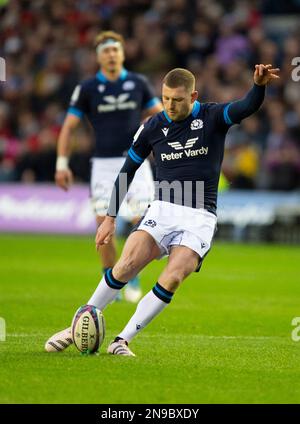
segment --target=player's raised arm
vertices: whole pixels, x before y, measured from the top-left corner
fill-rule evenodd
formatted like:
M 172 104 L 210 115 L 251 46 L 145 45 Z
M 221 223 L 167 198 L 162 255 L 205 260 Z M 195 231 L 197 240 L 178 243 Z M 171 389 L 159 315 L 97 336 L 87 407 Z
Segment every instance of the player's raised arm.
M 230 125 L 230 124 L 239 123 L 243 119 L 249 116 L 258 110 L 263 102 L 265 94 L 265 86 L 273 80 L 280 78 L 278 74 L 279 70 L 278 68 L 273 68 L 271 64 L 266 65 L 260 64 L 255 66 L 254 77 L 254 84 L 250 91 L 246 95 L 243 99 L 233 102 L 227 105 L 224 110 L 224 118 L 226 123 Z

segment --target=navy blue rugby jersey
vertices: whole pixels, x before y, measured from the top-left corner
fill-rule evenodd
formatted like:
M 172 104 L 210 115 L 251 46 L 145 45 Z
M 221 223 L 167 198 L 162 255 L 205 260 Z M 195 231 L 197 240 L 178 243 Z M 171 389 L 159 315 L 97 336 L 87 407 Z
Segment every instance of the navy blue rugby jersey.
M 156 188 L 155 199 L 166 201 L 195 208 L 204 208 L 211 212 L 216 213 L 218 185 L 224 151 L 225 136 L 230 126 L 235 123 L 239 123 L 245 118 L 257 111 L 263 102 L 265 94 L 265 87 L 254 83 L 253 87 L 242 99 L 226 104 L 208 103 L 200 104 L 198 101 L 194 102 L 192 112 L 183 120 L 178 122 L 172 121 L 165 111 L 155 115 L 139 128 L 134 137 L 131 148 L 115 182 L 107 214 L 111 216 L 116 216 L 130 184 L 134 177 L 136 171 L 151 151 L 153 151 L 156 164 Z M 126 176 L 125 187 L 123 177 L 124 173 Z
M 228 115 L 228 105 L 211 103 L 202 104 L 196 101 L 193 107 L 192 112 L 185 120 L 178 122 L 172 121 L 165 111 L 155 115 L 148 122 L 141 126 L 136 134 L 132 146 L 128 152 L 128 156 L 133 160 L 141 163 L 153 150 L 156 166 L 156 182 L 166 181 L 170 182 L 179 181 L 181 185 L 179 192 L 180 200 L 176 193 L 176 188 L 170 192 L 170 202 L 192 207 L 203 207 L 212 213 L 216 213 L 218 183 L 223 159 L 225 136 L 232 123 Z M 155 199 L 166 200 L 163 196 L 162 190 L 156 190 Z M 200 195 L 197 199 L 197 190 L 203 190 L 204 187 L 204 206 Z M 196 182 L 203 182 L 198 185 Z
M 117 157 L 124 156 L 132 142 L 133 136 L 140 124 L 142 116 L 142 111 L 152 107 L 160 101 L 154 94 L 152 89 L 148 81 L 143 75 L 131 72 L 123 69 L 117 81 L 108 81 L 100 70 L 95 77 L 85 81 L 75 87 L 71 100 L 68 113 L 73 114 L 81 118 L 85 115 L 91 124 L 95 134 L 95 142 L 94 157 Z

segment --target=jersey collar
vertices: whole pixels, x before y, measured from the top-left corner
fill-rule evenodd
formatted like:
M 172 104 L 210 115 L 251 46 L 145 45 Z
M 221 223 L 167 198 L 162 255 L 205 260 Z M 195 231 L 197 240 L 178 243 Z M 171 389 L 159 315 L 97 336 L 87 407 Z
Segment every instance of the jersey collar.
M 171 118 L 170 118 L 165 110 L 163 110 L 163 113 L 166 120 L 170 123 L 172 122 Z
M 101 71 L 98 71 L 96 75 L 96 77 L 99 81 L 103 83 L 112 82 L 107 79 Z M 128 74 L 128 71 L 124 68 L 122 68 L 122 70 L 118 79 L 115 81 L 113 82 L 123 81 L 125 80 Z
M 198 116 L 201 106 L 200 102 L 199 101 L 195 101 L 193 107 L 192 111 L 191 113 L 194 118 L 196 118 Z
M 201 107 L 201 103 L 197 101 L 195 101 L 192 110 L 191 114 L 195 119 L 198 115 Z M 163 113 L 166 120 L 170 123 L 172 122 L 172 119 L 170 118 L 165 110 L 163 110 Z

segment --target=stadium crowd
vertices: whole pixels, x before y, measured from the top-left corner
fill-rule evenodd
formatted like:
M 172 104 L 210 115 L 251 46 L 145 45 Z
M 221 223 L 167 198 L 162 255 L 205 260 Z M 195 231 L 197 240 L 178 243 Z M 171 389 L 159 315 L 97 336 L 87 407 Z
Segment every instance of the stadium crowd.
M 163 75 L 173 67 L 185 67 L 195 73 L 201 101 L 227 102 L 242 97 L 252 84 L 253 70 L 256 63 L 271 63 L 281 69 L 281 79 L 268 88 L 266 101 L 258 113 L 247 119 L 239 126 L 233 126 L 228 133 L 223 170 L 232 188 L 257 188 L 287 190 L 300 188 L 300 81 L 292 80 L 292 58 L 300 56 L 300 2 L 296 0 L 277 1 L 163 0 L 47 0 L 25 1 L 10 0 L 0 2 L 0 56 L 5 58 L 7 81 L 0 83 L 0 182 L 9 181 L 37 182 L 53 181 L 57 138 L 73 88 L 81 80 L 95 74 L 97 67 L 93 43 L 95 37 L 102 29 L 113 29 L 126 37 L 126 68 L 144 73 L 150 78 L 159 96 Z M 87 181 L 89 177 L 89 161 L 93 143 L 89 127 L 83 123 L 75 135 L 71 165 L 78 181 Z

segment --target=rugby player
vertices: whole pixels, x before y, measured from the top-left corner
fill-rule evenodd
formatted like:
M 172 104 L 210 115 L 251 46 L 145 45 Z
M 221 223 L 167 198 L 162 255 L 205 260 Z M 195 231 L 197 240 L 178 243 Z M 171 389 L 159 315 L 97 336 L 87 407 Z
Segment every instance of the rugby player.
M 115 219 L 128 187 L 136 172 L 150 152 L 154 153 L 156 168 L 156 188 L 155 199 L 133 232 L 129 235 L 120 258 L 112 269 L 107 270 L 88 303 L 103 310 L 120 289 L 143 268 L 154 259 L 165 255 L 169 256 L 167 265 L 159 277 L 152 290 L 143 297 L 138 304 L 135 312 L 125 327 L 108 347 L 108 353 L 118 355 L 135 356 L 127 344 L 160 313 L 171 301 L 175 292 L 185 278 L 194 271 L 199 271 L 204 258 L 210 249 L 213 236 L 216 228 L 217 190 L 224 150 L 225 137 L 229 128 L 257 111 L 263 102 L 265 94 L 265 87 L 269 82 L 278 78 L 279 68 L 274 69 L 271 65 L 259 64 L 255 66 L 253 86 L 243 99 L 223 104 L 198 102 L 194 75 L 186 69 L 173 69 L 164 77 L 162 92 L 164 111 L 155 115 L 138 129 L 126 160 L 116 180 L 106 218 L 98 229 L 95 240 L 97 249 L 110 242 L 115 230 Z M 174 184 L 167 194 L 163 183 Z

